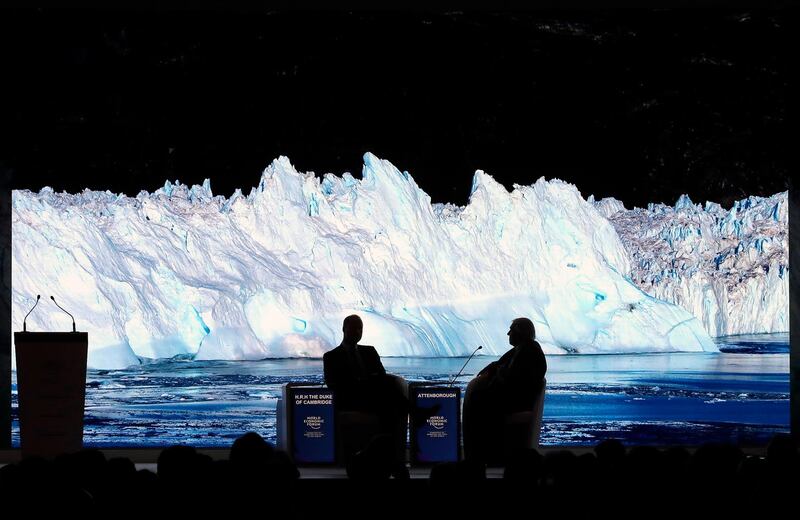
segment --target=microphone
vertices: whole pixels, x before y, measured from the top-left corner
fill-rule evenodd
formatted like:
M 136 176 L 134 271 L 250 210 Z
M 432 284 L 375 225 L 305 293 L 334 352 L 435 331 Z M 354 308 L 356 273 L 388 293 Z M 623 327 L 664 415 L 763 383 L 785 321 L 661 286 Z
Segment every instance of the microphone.
M 478 346 L 469 357 L 456 375 L 456 376 L 452 378 L 449 384 L 449 386 L 453 386 L 455 382 L 469 362 L 476 353 L 484 347 L 480 346 Z
M 35 308 L 37 306 L 40 299 L 40 295 L 37 295 L 36 301 L 34 305 L 26 315 L 23 321 L 23 332 L 26 332 L 26 319 Z
M 57 307 L 67 314 L 72 318 L 73 322 L 73 331 L 71 332 L 76 332 L 76 329 L 74 317 L 67 311 L 56 302 L 55 298 L 51 295 L 50 298 L 53 300 Z

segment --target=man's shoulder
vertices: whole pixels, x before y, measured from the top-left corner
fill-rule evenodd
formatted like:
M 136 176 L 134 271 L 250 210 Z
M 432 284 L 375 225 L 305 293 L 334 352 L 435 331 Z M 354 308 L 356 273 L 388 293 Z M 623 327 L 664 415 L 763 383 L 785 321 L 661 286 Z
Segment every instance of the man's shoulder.
M 380 361 L 380 356 L 375 347 L 370 345 L 359 345 L 359 354 L 362 359 L 367 359 L 374 360 L 379 363 Z
M 531 344 L 525 345 L 517 349 L 515 355 L 513 357 L 515 363 L 519 363 L 527 365 L 530 364 L 537 364 L 545 359 L 541 347 L 538 342 L 534 341 Z
M 540 344 L 535 340 L 533 340 L 530 344 L 526 345 L 523 350 L 523 352 L 530 353 L 539 354 L 543 354 L 543 350 Z
M 340 355 L 343 351 L 343 347 L 344 346 L 340 345 L 328 351 L 323 354 L 323 361 L 327 358 L 335 357 Z

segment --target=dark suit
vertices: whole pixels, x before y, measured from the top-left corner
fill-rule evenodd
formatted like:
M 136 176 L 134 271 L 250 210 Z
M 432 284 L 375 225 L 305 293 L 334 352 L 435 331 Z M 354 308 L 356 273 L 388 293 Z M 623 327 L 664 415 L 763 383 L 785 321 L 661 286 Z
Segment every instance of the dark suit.
M 370 395 L 365 395 L 376 378 L 387 374 L 374 347 L 366 345 L 359 345 L 355 346 L 360 362 L 343 344 L 339 346 L 325 353 L 323 357 L 324 377 L 327 386 L 336 392 L 337 406 L 342 409 L 366 409 L 375 408 L 371 406 L 365 406 Z
M 547 369 L 546 359 L 539 343 L 533 340 L 532 344 L 516 347 L 506 352 L 501 358 L 485 367 L 479 374 L 486 374 L 488 378 L 484 388 L 487 398 L 492 401 L 492 408 L 501 411 L 506 414 L 518 411 L 531 410 L 538 396 L 537 391 Z
M 464 432 L 465 450 L 468 457 L 483 458 L 496 458 L 492 452 L 501 448 L 503 441 L 503 428 L 506 415 L 520 411 L 528 411 L 532 409 L 541 392 L 543 379 L 547 369 L 546 359 L 540 345 L 535 340 L 511 349 L 496 361 L 487 365 L 469 385 L 464 406 Z
M 340 345 L 323 355 L 324 375 L 326 385 L 333 390 L 337 411 L 359 411 L 378 416 L 381 432 L 390 436 L 394 441 L 397 456 L 401 461 L 405 451 L 407 416 L 410 410 L 410 404 L 403 389 L 404 382 L 402 378 L 386 373 L 376 349 L 371 346 L 357 345 L 355 351 L 344 345 Z

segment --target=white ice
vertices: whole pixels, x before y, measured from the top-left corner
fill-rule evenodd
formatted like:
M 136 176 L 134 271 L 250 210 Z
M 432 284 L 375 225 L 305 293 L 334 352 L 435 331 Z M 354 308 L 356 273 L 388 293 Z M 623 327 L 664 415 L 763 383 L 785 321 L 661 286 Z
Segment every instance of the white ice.
M 249 195 L 213 196 L 209 181 L 192 187 L 168 183 L 153 193 L 141 192 L 135 197 L 86 190 L 78 194 L 13 191 L 13 327 L 18 330 L 37 293 L 44 299 L 28 320 L 28 330 L 69 330 L 72 322 L 48 300 L 51 293 L 76 316 L 79 329 L 89 331 L 91 368 L 121 368 L 145 358 L 242 359 L 319 356 L 340 342 L 342 317 L 357 312 L 366 322 L 363 343 L 374 344 L 382 356 L 464 356 L 481 344 L 487 354 L 501 354 L 508 348 L 506 334 L 510 321 L 521 315 L 534 320 L 539 340 L 548 354 L 674 351 L 717 351 L 702 322 L 680 307 L 646 294 L 629 277 L 637 268 L 611 222 L 570 183 L 541 179 L 531 186 L 517 186 L 510 192 L 483 171 L 475 172 L 469 204 L 464 207 L 432 203 L 410 175 L 367 153 L 361 178 L 297 172 L 285 156 L 273 161 Z

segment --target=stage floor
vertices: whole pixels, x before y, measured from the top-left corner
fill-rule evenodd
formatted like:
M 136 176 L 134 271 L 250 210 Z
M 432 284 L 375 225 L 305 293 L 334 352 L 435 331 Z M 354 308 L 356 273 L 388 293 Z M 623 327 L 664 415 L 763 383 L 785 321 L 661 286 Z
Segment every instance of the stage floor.
M 300 479 L 346 479 L 347 477 L 345 468 L 341 467 L 299 467 Z M 409 471 L 411 479 L 426 479 L 430 476 L 431 467 L 410 467 Z M 503 478 L 503 468 L 487 468 L 486 474 L 487 478 Z M 157 464 L 153 463 L 135 463 L 137 470 L 147 470 L 157 473 Z

